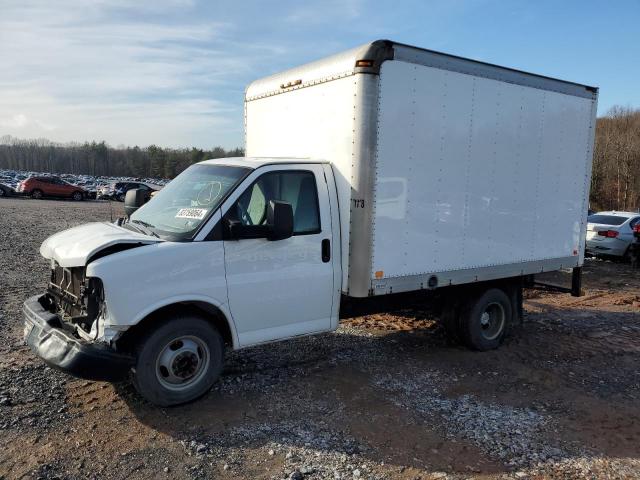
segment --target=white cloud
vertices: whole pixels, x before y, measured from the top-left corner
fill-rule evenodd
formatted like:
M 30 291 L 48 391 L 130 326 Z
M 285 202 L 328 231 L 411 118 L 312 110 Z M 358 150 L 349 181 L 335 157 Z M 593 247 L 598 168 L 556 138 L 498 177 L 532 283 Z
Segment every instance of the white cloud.
M 0 127 L 10 128 L 14 129 L 18 129 L 24 127 L 28 124 L 28 120 L 25 114 L 20 113 L 6 119 L 0 119 Z
M 59 141 L 104 139 L 113 144 L 211 145 L 237 146 L 241 140 L 242 123 L 228 121 L 229 112 L 235 112 L 234 119 L 241 118 L 242 97 L 214 100 L 215 87 L 225 85 L 234 77 L 246 75 L 251 63 L 246 60 L 264 54 L 264 49 L 241 46 L 241 56 L 223 47 L 227 33 L 235 28 L 229 23 L 180 16 L 192 3 L 178 0 L 172 2 L 78 1 L 70 0 L 54 2 L 42 1 L 3 2 L 0 20 L 0 134 L 37 137 L 49 134 Z

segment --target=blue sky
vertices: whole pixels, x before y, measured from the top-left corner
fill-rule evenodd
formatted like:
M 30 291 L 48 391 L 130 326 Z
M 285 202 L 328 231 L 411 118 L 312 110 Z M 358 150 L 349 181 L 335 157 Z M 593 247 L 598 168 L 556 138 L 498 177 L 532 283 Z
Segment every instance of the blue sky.
M 0 0 L 0 136 L 7 134 L 23 138 L 45 137 L 58 142 L 104 140 L 113 145 L 156 145 L 178 147 L 243 146 L 243 88 L 254 79 L 377 39 L 383 38 L 600 87 L 599 115 L 615 104 L 640 108 L 640 0 L 597 1 L 443 0 L 406 1 L 328 0 L 320 2 L 291 1 L 91 0 Z

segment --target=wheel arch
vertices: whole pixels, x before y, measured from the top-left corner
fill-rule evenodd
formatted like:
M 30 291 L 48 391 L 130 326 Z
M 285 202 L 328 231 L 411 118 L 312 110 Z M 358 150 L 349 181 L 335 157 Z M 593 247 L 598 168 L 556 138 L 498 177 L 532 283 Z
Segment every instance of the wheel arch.
M 117 349 L 120 350 L 130 351 L 136 344 L 141 335 L 149 329 L 154 328 L 154 324 L 161 318 L 165 318 L 179 312 L 180 313 L 190 312 L 202 317 L 211 323 L 218 330 L 226 345 L 233 349 L 237 348 L 238 344 L 237 332 L 233 323 L 228 313 L 224 312 L 220 307 L 208 302 L 201 300 L 182 300 L 161 306 L 143 316 L 140 320 L 125 331 L 116 341 Z

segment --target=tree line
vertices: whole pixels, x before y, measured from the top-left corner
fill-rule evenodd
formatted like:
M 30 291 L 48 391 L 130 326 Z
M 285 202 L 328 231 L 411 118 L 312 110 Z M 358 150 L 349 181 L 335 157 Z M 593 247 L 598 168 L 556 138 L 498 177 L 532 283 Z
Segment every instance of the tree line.
M 240 148 L 226 150 L 220 146 L 208 150 L 195 148 L 183 149 L 164 148 L 153 145 L 146 147 L 112 147 L 104 142 L 78 143 L 59 144 L 45 139 L 24 140 L 9 136 L 0 137 L 0 169 L 41 172 L 81 174 L 86 174 L 95 176 L 173 178 L 190 165 L 206 159 L 239 156 L 244 156 L 244 151 Z
M 640 206 L 640 109 L 635 109 L 620 107 L 614 107 L 603 117 L 597 119 L 593 163 L 591 187 L 591 208 L 597 210 L 637 211 Z
M 0 168 L 29 171 L 86 174 L 97 176 L 119 176 L 165 178 L 172 178 L 189 166 L 205 159 L 244 155 L 244 151 L 239 148 L 228 150 L 218 147 L 208 150 L 194 148 L 186 149 L 162 148 L 154 145 L 147 147 L 112 147 L 103 142 L 60 144 L 41 139 L 33 140 L 22 140 L 8 136 L 0 137 Z M 595 137 L 590 203 L 591 208 L 597 210 L 637 210 L 640 206 L 640 109 L 614 107 L 604 116 L 597 119 Z

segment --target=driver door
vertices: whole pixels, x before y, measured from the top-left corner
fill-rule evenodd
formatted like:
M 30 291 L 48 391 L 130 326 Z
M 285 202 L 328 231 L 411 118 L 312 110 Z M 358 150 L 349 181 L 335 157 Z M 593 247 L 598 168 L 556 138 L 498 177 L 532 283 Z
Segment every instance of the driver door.
M 321 165 L 306 165 L 302 168 L 291 165 L 275 165 L 260 169 L 263 173 L 255 179 L 226 212 L 223 222 L 240 222 L 246 230 L 255 227 L 256 232 L 264 231 L 266 223 L 266 212 L 270 199 L 291 203 L 294 219 L 294 233 L 290 238 L 274 241 L 264 238 L 224 239 L 224 247 L 229 307 L 236 326 L 240 346 L 244 346 L 332 329 L 332 310 L 338 296 L 334 294 L 334 262 L 331 254 L 332 228 L 327 184 Z

